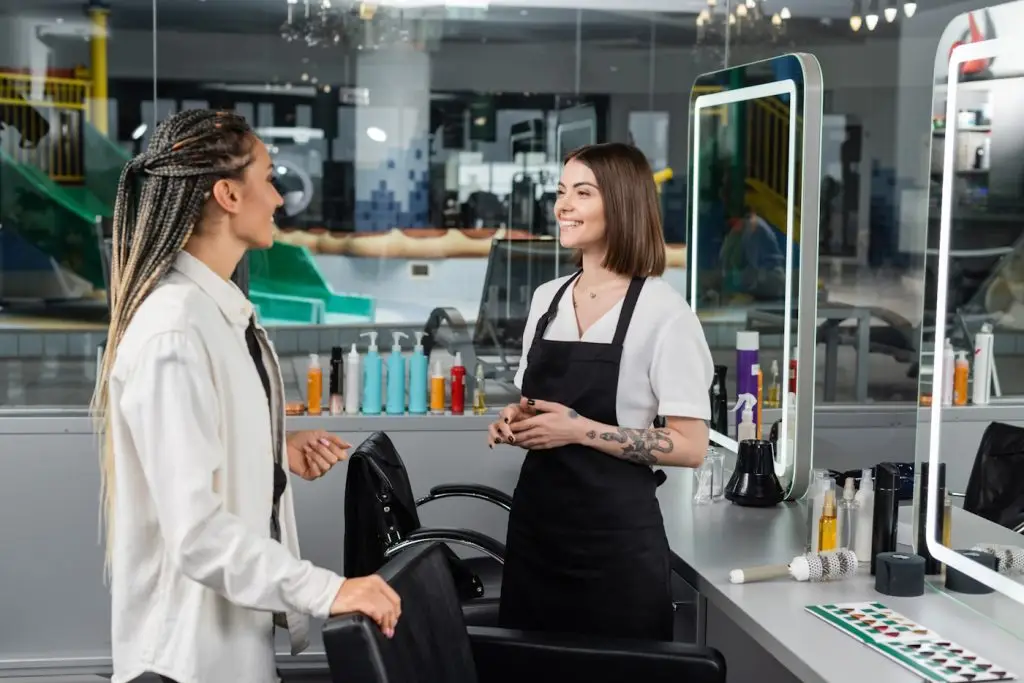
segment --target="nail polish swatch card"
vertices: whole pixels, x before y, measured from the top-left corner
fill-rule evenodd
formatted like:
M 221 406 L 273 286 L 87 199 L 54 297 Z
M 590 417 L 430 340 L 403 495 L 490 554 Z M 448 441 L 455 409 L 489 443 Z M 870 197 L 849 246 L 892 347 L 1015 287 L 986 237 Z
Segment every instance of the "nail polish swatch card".
M 931 630 L 876 602 L 829 604 L 806 606 L 809 612 L 927 680 L 942 683 L 983 682 L 1016 680 L 1017 676 L 998 665 L 940 636 Z

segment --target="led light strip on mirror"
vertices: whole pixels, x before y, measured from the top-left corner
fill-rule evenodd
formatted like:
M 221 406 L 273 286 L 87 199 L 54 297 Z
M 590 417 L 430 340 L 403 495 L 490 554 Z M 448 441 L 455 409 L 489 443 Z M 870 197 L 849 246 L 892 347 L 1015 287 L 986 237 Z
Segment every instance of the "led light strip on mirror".
M 948 291 L 956 126 L 948 126 L 944 141 L 938 248 L 937 290 L 935 309 L 935 321 L 945 321 L 948 302 Z M 946 547 L 936 537 L 938 518 L 934 515 L 926 515 L 926 544 L 928 552 L 937 560 L 986 585 L 1024 605 L 1024 585 L 991 570 Z M 1017 41 L 1002 39 L 995 39 L 977 43 L 963 44 L 954 48 L 949 59 L 947 82 L 946 121 L 955 123 L 957 114 L 957 94 L 961 65 L 967 62 L 996 58 L 1016 60 L 1024 66 L 1024 45 Z M 938 498 L 940 451 L 940 438 L 944 382 L 933 382 L 929 427 L 927 499 L 928 509 L 933 510 L 943 503 Z M 937 332 L 936 340 L 943 336 Z

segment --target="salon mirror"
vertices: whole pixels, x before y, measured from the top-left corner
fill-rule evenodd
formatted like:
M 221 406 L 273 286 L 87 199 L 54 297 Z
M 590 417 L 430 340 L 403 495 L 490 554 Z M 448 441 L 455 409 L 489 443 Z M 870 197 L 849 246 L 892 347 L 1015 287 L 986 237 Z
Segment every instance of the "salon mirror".
M 936 53 L 931 128 L 931 202 L 929 210 L 926 293 L 931 287 L 935 298 L 926 303 L 922 340 L 921 375 L 913 533 L 915 552 L 925 557 L 930 584 L 1024 637 L 1020 605 L 960 591 L 949 576 L 965 576 L 1024 605 L 1024 448 L 1024 398 L 999 397 L 1021 375 L 1016 350 L 1024 346 L 1024 318 L 1015 302 L 1024 290 L 1024 126 L 1024 45 L 1014 36 L 985 40 L 993 26 L 1024 26 L 1024 0 L 961 14 L 946 27 Z M 994 568 L 958 552 L 980 547 L 995 550 L 999 560 Z M 982 273 L 977 278 L 964 277 L 969 270 Z
M 711 441 L 735 453 L 740 436 L 775 440 L 775 470 L 788 500 L 801 497 L 808 487 L 812 462 L 821 129 L 821 69 L 813 55 L 790 54 L 699 76 L 691 93 L 687 263 L 689 302 L 709 333 L 721 335 L 711 346 L 737 349 L 731 358 L 716 357 L 716 380 L 709 397 L 712 403 Z M 726 421 L 721 406 L 723 388 L 731 417 Z

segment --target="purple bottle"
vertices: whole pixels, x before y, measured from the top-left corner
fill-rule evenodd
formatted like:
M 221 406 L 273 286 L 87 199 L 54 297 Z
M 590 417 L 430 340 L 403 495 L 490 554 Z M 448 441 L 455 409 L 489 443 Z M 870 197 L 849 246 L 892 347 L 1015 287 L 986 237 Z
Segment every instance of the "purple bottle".
M 737 430 L 736 436 L 738 439 L 738 426 L 741 421 L 742 406 L 739 402 L 739 398 L 746 393 L 757 399 L 757 376 L 752 374 L 752 368 L 759 364 L 759 333 L 755 331 L 738 331 L 736 339 L 737 366 L 737 389 L 736 396 L 738 404 L 735 413 L 735 423 Z M 754 424 L 757 425 L 757 410 L 754 406 Z

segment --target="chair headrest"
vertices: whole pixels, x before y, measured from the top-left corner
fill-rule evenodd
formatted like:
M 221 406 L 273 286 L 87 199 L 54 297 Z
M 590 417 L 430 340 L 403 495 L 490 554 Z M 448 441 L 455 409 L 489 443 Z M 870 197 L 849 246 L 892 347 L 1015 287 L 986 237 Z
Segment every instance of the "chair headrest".
M 374 623 L 364 615 L 350 614 L 333 618 L 324 625 L 323 637 L 332 679 L 349 683 L 383 683 L 393 681 L 444 681 L 448 683 L 476 683 L 476 673 L 460 602 L 452 579 L 443 545 L 434 543 L 411 548 L 401 553 L 381 568 L 379 573 L 396 591 L 402 599 L 402 614 L 394 637 L 390 640 L 384 637 Z

